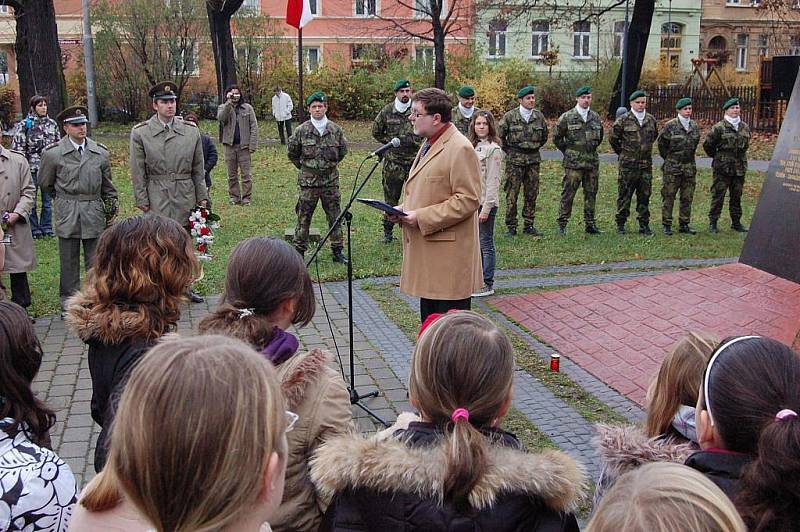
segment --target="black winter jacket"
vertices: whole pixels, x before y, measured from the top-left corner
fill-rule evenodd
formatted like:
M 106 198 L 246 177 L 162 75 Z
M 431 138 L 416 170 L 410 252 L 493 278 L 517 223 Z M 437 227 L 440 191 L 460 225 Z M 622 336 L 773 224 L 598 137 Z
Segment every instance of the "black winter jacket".
M 718 486 L 732 501 L 740 491 L 738 484 L 744 467 L 755 458 L 750 455 L 720 450 L 705 450 L 696 452 L 688 457 L 684 464 L 702 473 Z

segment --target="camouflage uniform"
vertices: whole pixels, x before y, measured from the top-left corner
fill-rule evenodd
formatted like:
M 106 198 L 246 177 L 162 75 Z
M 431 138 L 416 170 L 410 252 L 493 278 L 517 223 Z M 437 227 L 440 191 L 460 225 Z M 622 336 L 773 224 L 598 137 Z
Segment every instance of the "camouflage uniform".
M 559 212 L 558 223 L 561 228 L 566 227 L 571 214 L 574 198 L 578 188 L 582 185 L 584 198 L 584 221 L 587 228 L 595 227 L 595 203 L 598 186 L 599 159 L 596 148 L 601 144 L 604 135 L 602 122 L 598 114 L 589 110 L 586 122 L 574 108 L 561 115 L 557 123 L 554 134 L 554 144 L 564 154 L 563 163 L 565 171 Z
M 691 207 L 696 184 L 696 173 L 695 152 L 700 139 L 700 130 L 698 124 L 691 119 L 689 131 L 684 128 L 679 119 L 675 118 L 665 125 L 658 138 L 658 150 L 664 161 L 662 168 L 663 177 L 662 198 L 662 222 L 665 228 L 671 227 L 674 201 L 677 193 L 680 189 L 679 223 L 681 227 L 688 227 L 691 216 Z
M 60 130 L 57 122 L 48 116 L 40 117 L 33 111 L 27 118 L 19 122 L 16 126 L 12 142 L 11 148 L 24 154 L 28 160 L 34 185 L 38 194 L 40 190 L 37 177 L 41 159 L 41 154 L 45 147 L 60 140 Z M 30 228 L 33 236 L 52 235 L 52 199 L 45 191 L 41 190 L 42 203 L 41 212 L 37 214 L 38 197 L 34 197 L 34 203 L 30 218 Z
M 499 122 L 498 133 L 502 143 L 502 148 L 505 153 L 505 168 L 506 216 L 505 223 L 510 232 L 515 232 L 517 225 L 517 199 L 521 185 L 524 189 L 523 221 L 526 231 L 534 228 L 535 210 L 539 187 L 539 169 L 541 158 L 539 148 L 544 145 L 548 137 L 548 128 L 544 115 L 538 110 L 534 109 L 529 122 L 525 122 L 517 108 L 506 113 Z
M 421 142 L 421 138 L 413 134 L 413 126 L 408 118 L 411 112 L 411 106 L 403 113 L 399 113 L 392 102 L 384 107 L 378 114 L 373 122 L 372 131 L 373 138 L 383 144 L 390 142 L 392 138 L 397 138 L 402 142 L 399 148 L 390 150 L 385 153 L 382 174 L 382 179 L 385 202 L 393 206 L 399 204 L 403 185 L 408 177 L 412 165 Z M 385 232 L 391 235 L 393 224 L 382 217 Z
M 298 177 L 299 194 L 296 209 L 298 219 L 293 244 L 300 254 L 306 252 L 309 229 L 317 203 L 320 199 L 330 228 L 340 213 L 339 175 L 337 166 L 347 153 L 347 142 L 342 128 L 333 122 L 328 122 L 324 134 L 321 136 L 310 120 L 300 125 L 288 141 L 288 158 L 300 170 Z M 341 227 L 337 226 L 331 237 L 331 246 L 334 252 L 343 250 L 343 240 Z
M 629 111 L 616 120 L 611 130 L 609 140 L 611 147 L 619 156 L 619 167 L 618 190 L 616 221 L 618 227 L 623 227 L 629 216 L 632 197 L 635 191 L 637 198 L 637 218 L 641 227 L 648 226 L 650 217 L 649 206 L 652 184 L 652 146 L 658 135 L 658 128 L 657 123 L 653 116 L 647 113 L 641 127 L 633 112 Z
M 735 129 L 730 123 L 723 119 L 712 127 L 704 142 L 703 147 L 708 156 L 713 158 L 712 166 L 713 170 L 713 180 L 711 188 L 712 196 L 709 218 L 712 224 L 716 224 L 722 210 L 726 191 L 730 191 L 729 209 L 731 220 L 734 225 L 740 224 L 742 215 L 741 200 L 747 167 L 747 151 L 749 146 L 750 134 L 749 127 L 743 121 L 739 125 L 739 130 Z
M 452 114 L 451 121 L 464 136 L 468 136 L 470 122 L 475 113 L 480 110 L 475 106 L 472 116 L 468 118 L 462 115 L 459 107 L 457 106 L 452 109 Z

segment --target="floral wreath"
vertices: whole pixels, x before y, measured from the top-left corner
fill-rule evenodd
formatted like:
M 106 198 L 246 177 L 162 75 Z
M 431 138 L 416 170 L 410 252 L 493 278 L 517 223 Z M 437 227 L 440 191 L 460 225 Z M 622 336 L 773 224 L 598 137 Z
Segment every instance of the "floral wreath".
M 220 228 L 220 217 L 212 212 L 208 207 L 195 206 L 190 213 L 188 225 L 192 236 L 195 240 L 195 247 L 199 260 L 211 261 L 213 257 L 210 253 L 214 238 L 213 230 Z

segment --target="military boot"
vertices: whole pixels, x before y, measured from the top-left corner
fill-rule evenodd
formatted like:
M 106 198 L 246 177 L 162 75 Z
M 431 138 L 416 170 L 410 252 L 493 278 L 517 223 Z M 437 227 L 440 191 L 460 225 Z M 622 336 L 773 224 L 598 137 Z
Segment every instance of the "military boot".
M 643 235 L 652 235 L 653 233 L 648 224 L 640 224 L 639 233 Z
M 621 235 L 626 234 L 625 226 L 624 222 L 623 224 L 617 224 L 617 227 L 616 232 Z
M 663 226 L 663 230 L 664 234 L 669 236 L 673 235 L 673 232 L 670 225 L 664 224 Z
M 718 233 L 717 221 L 716 220 L 712 220 L 709 224 L 709 232 L 714 234 Z
M 333 262 L 343 264 L 348 264 L 349 260 L 343 255 L 342 250 L 343 249 L 337 248 L 332 250 Z
M 586 226 L 585 231 L 588 234 L 594 234 L 592 235 L 602 234 L 602 231 L 598 229 L 596 225 L 594 224 L 590 224 Z
M 523 233 L 539 237 L 543 236 L 543 234 L 532 225 L 525 226 Z
M 386 243 L 391 243 L 393 240 L 393 233 L 392 229 L 388 228 L 390 229 L 385 228 L 384 231 L 383 242 Z
M 566 229 L 566 225 L 559 224 L 559 228 L 558 231 L 559 235 L 564 236 L 567 234 Z
M 736 221 L 732 223 L 731 228 L 735 231 L 737 232 L 744 233 L 748 232 L 748 228 L 744 227 L 740 222 L 741 221 Z
M 698 232 L 697 231 L 693 229 L 687 224 L 681 224 L 679 229 L 679 233 L 689 234 L 694 235 Z
M 517 229 L 514 227 L 508 227 L 506 232 L 506 236 L 512 237 L 517 235 Z

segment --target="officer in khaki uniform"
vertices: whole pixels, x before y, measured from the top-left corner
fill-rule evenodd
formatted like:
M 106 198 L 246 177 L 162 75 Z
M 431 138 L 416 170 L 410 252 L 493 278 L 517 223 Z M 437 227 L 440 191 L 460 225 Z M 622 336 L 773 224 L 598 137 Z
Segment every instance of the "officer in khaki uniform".
M 62 316 L 67 298 L 80 288 L 80 250 L 83 245 L 85 271 L 92 266 L 98 237 L 117 214 L 118 206 L 117 191 L 112 182 L 108 148 L 87 137 L 87 108 L 74 105 L 62 111 L 57 118 L 67 134 L 59 141 L 48 146 L 43 153 L 38 177 L 40 187 L 54 199 L 55 222 L 54 230 L 59 239 L 60 277 L 60 293 Z
M 475 106 L 476 94 L 474 88 L 466 85 L 460 88 L 458 92 L 458 97 L 459 103 L 452 111 L 452 122 L 464 136 L 468 136 L 470 123 L 474 115 L 475 111 L 480 110 Z
M 175 115 L 177 86 L 172 82 L 162 82 L 152 86 L 149 92 L 155 113 L 150 119 L 134 126 L 130 138 L 130 168 L 135 204 L 140 210 L 168 217 L 187 227 L 191 209 L 197 205 L 206 206 L 208 198 L 204 175 L 204 162 L 201 136 L 197 126 Z M 204 300 L 190 290 L 187 295 L 194 302 L 198 303 Z

